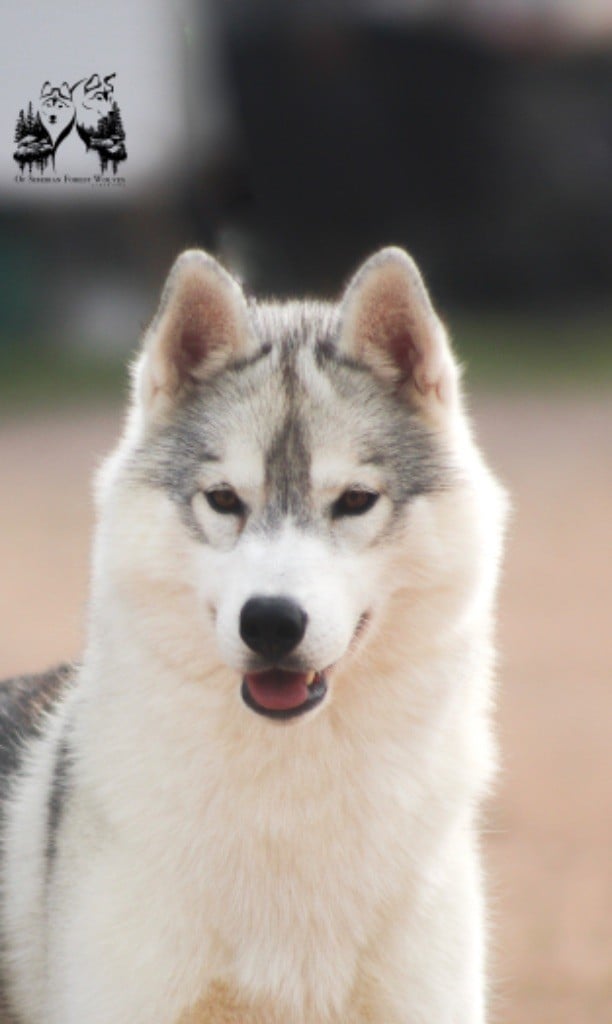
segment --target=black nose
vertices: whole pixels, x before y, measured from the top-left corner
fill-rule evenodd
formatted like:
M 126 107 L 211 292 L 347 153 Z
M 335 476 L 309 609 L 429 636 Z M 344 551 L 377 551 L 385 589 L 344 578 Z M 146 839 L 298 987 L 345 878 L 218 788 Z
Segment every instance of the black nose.
M 243 640 L 252 650 L 270 660 L 275 661 L 289 654 L 301 641 L 306 630 L 307 615 L 294 601 L 283 597 L 253 597 L 246 602 L 242 609 L 240 617 L 240 634 Z

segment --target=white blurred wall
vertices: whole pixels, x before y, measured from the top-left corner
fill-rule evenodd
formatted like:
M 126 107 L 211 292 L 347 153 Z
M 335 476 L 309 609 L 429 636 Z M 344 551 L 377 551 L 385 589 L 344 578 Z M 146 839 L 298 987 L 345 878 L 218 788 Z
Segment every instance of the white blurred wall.
M 114 96 L 120 108 L 126 134 L 127 160 L 119 165 L 117 173 L 126 178 L 126 188 L 114 190 L 114 196 L 126 199 L 145 189 L 172 188 L 201 147 L 214 147 L 216 136 L 223 132 L 224 106 L 218 79 L 217 50 L 208 0 L 105 0 L 104 4 L 65 0 L 24 0 L 20 4 L 2 0 L 0 7 L 0 67 L 3 73 L 0 94 L 0 199 L 1 203 L 74 202 L 78 195 L 90 201 L 109 199 L 105 190 L 26 185 L 14 182 L 20 168 L 13 158 L 15 124 L 19 110 L 37 102 L 42 84 L 48 80 L 54 86 L 66 81 L 70 85 L 96 72 L 102 77 L 115 72 Z M 96 154 L 87 152 L 74 130 L 57 149 L 56 162 L 57 175 L 100 172 Z M 49 163 L 43 174 L 54 172 Z

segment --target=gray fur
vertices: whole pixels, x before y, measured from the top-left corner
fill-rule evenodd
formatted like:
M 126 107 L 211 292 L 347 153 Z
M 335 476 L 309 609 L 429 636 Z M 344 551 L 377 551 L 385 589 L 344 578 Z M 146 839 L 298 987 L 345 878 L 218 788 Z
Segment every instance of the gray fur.
M 63 722 L 63 732 L 60 736 L 54 754 L 54 762 L 52 779 L 48 802 L 46 861 L 47 877 L 49 878 L 52 872 L 57 849 L 57 839 L 70 787 L 70 773 L 71 749 L 66 722 Z
M 197 539 L 206 543 L 206 537 L 191 508 L 199 473 L 204 462 L 222 461 L 227 432 L 232 430 L 239 409 L 240 427 L 257 439 L 265 472 L 266 508 L 258 528 L 274 529 L 287 514 L 303 527 L 312 526 L 310 466 L 314 446 L 328 444 L 330 431 L 337 431 L 352 442 L 361 462 L 383 468 L 396 519 L 413 497 L 449 486 L 449 461 L 439 442 L 405 401 L 397 396 L 392 386 L 379 380 L 368 367 L 340 353 L 336 345 L 340 327 L 340 314 L 337 306 L 321 303 L 251 304 L 249 308 L 253 332 L 261 344 L 253 356 L 235 363 L 199 385 L 175 413 L 173 421 L 148 440 L 133 458 L 133 473 L 138 480 L 166 491 L 178 508 L 187 527 Z M 333 402 L 323 404 L 309 386 L 309 376 L 299 370 L 306 354 L 311 376 L 323 375 L 333 390 Z
M 290 406 L 288 414 L 276 433 L 265 454 L 265 486 L 267 498 L 265 525 L 269 529 L 279 524 L 284 516 L 289 516 L 300 526 L 308 525 L 311 502 L 310 470 L 311 456 L 309 440 L 303 420 Z
M 64 665 L 40 675 L 23 676 L 0 682 L 0 829 L 4 834 L 5 802 L 13 781 L 17 777 L 24 756 L 32 740 L 43 733 L 50 714 L 59 704 L 72 685 L 75 674 L 74 666 Z M 0 972 L 0 1024 L 12 1024 L 17 1020 L 10 1012 L 5 980 Z M 4 935 L 0 935 L 0 951 L 4 951 L 6 943 Z
M 76 669 L 70 665 L 62 665 L 43 674 L 17 677 L 0 682 L 0 776 L 2 780 L 1 794 L 6 794 L 6 781 L 18 771 L 29 738 L 40 735 L 45 723 L 47 713 L 51 711 L 71 685 Z
M 379 381 L 368 368 L 345 357 L 334 350 L 320 348 L 318 358 L 336 392 L 337 405 L 347 411 L 347 416 L 352 423 L 362 462 L 386 468 L 390 496 L 396 512 L 400 513 L 407 502 L 419 495 L 446 489 L 453 475 L 449 463 L 449 456 L 442 446 L 439 438 L 429 431 L 406 402 L 397 397 L 392 387 Z

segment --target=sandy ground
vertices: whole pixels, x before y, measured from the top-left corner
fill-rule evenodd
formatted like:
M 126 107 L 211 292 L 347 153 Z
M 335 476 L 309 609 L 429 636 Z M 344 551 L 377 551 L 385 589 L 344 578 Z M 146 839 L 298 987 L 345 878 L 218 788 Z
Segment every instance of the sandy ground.
M 501 602 L 500 629 L 502 683 L 498 718 L 504 770 L 488 815 L 485 845 L 493 907 L 494 1021 L 510 1024 L 610 1024 L 612 1010 L 612 402 L 555 396 L 547 398 L 481 398 L 474 403 L 479 433 L 492 461 L 514 496 L 515 512 Z M 78 654 L 81 640 L 91 526 L 90 476 L 119 429 L 119 413 L 96 410 L 43 419 L 12 420 L 0 426 L 0 566 L 0 676 L 40 668 Z

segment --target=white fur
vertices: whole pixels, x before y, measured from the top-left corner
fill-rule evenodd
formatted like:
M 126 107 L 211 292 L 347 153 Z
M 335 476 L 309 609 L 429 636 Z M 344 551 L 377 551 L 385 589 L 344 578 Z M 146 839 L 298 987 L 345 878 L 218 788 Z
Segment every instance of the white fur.
M 13 798 L 7 835 L 4 928 L 9 933 L 14 995 L 26 1024 L 173 1024 L 220 979 L 269 1024 L 479 1024 L 485 1021 L 483 908 L 476 836 L 477 809 L 495 764 L 488 720 L 492 672 L 492 606 L 500 553 L 504 499 L 474 445 L 457 397 L 433 389 L 427 414 L 443 432 L 461 480 L 446 493 L 416 497 L 392 544 L 370 546 L 368 537 L 391 515 L 382 498 L 368 519 L 340 524 L 333 544 L 286 524 L 274 539 L 252 538 L 242 546 L 225 536 L 210 548 L 190 536 L 165 493 L 126 481 L 126 463 L 147 432 L 147 410 L 137 405 L 123 440 L 98 479 L 98 518 L 87 647 L 70 713 L 77 756 L 78 784 L 62 825 L 52 887 L 45 898 L 41 854 L 50 766 L 48 739 L 36 744 Z M 280 585 L 309 611 L 306 656 L 319 667 L 334 664 L 328 698 L 317 710 L 292 723 L 273 723 L 252 713 L 239 697 L 246 656 L 236 628 L 241 605 L 253 592 L 276 593 Z M 345 467 L 341 487 L 353 482 L 350 455 L 320 450 L 312 469 L 322 503 Z M 263 473 L 253 452 L 245 463 L 245 449 L 221 468 L 257 501 Z M 365 607 L 372 615 L 366 634 L 349 649 L 355 625 Z M 197 511 L 214 531 L 210 510 L 203 502 Z M 435 350 L 433 365 L 447 365 L 448 355 Z M 213 1011 L 193 1020 L 218 1021 Z

